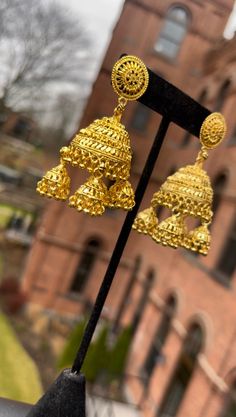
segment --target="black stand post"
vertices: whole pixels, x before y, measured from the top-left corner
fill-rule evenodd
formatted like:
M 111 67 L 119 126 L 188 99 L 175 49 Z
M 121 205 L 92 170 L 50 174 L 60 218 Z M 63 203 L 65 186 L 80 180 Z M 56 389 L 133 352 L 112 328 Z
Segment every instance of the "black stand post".
M 157 159 L 170 122 L 173 122 L 195 136 L 199 137 L 200 128 L 204 120 L 211 112 L 203 107 L 191 98 L 169 83 L 149 70 L 149 84 L 145 94 L 138 100 L 143 104 L 162 115 L 162 120 L 147 160 L 136 191 L 136 204 L 132 211 L 128 213 L 125 220 L 116 244 L 101 286 L 92 312 L 84 333 L 78 352 L 71 370 L 64 371 L 52 385 L 46 393 L 30 411 L 26 417 L 85 417 L 85 385 L 84 378 L 80 373 L 81 368 L 107 296 L 132 227 L 133 222 L 137 213 Z

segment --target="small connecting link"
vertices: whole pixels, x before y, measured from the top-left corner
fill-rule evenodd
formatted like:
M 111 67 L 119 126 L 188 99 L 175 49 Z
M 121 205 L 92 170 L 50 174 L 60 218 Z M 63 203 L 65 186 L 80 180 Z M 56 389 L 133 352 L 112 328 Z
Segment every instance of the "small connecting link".
M 123 97 L 119 97 L 118 100 L 118 104 L 116 108 L 114 110 L 114 115 L 117 119 L 119 122 L 121 118 L 126 106 L 128 101 L 127 100 L 127 99 Z
M 201 150 L 200 150 L 196 159 L 196 165 L 201 166 L 208 157 L 208 152 L 206 147 L 204 146 L 202 146 Z

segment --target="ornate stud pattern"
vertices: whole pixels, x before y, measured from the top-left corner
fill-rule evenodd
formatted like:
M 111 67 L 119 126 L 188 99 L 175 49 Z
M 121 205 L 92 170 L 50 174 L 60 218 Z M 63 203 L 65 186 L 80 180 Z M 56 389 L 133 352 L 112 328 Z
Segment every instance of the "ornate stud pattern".
M 225 120 L 222 114 L 217 112 L 215 112 L 211 114 L 204 120 L 200 132 L 200 143 L 208 149 L 211 149 L 216 147 L 221 143 L 225 136 L 226 132 L 226 125 Z
M 147 88 L 149 79 L 149 75 L 146 67 L 142 61 L 138 58 L 134 56 L 128 55 L 120 59 L 114 66 L 112 72 L 112 85 L 115 92 L 119 95 L 129 100 L 135 100 L 143 95 Z

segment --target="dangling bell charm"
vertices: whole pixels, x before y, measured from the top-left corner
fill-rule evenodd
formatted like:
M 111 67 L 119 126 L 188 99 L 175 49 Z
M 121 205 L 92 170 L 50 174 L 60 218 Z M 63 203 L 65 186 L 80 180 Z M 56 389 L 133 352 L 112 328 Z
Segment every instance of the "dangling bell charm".
M 140 233 L 148 234 L 152 237 L 153 234 L 158 224 L 158 220 L 154 209 L 152 206 L 150 208 L 146 209 L 138 214 L 135 220 L 133 225 L 133 229 L 134 229 Z
M 116 181 L 115 184 L 110 187 L 108 191 L 108 201 L 107 206 L 110 208 L 122 208 L 126 210 L 130 210 L 134 207 L 135 203 L 134 196 L 134 192 L 130 183 L 126 180 L 119 180 L 121 181 Z
M 70 192 L 70 178 L 67 172 L 65 165 L 62 160 L 59 165 L 53 168 L 45 174 L 42 180 L 38 181 L 37 186 L 37 190 L 41 195 L 45 196 L 59 200 L 66 200 Z
M 193 251 L 198 252 L 203 255 L 207 255 L 210 245 L 211 239 L 209 231 L 206 223 L 205 223 L 200 226 L 189 232 L 186 236 L 184 242 L 182 246 Z
M 105 206 L 107 199 L 107 188 L 103 182 L 101 178 L 96 178 L 95 176 L 91 176 L 76 192 L 73 196 L 70 197 L 69 202 L 69 206 L 75 208 L 79 211 L 83 211 L 92 215 L 102 215 L 105 210 Z
M 187 230 L 185 225 L 183 216 L 179 213 L 180 214 L 175 214 L 160 223 L 157 228 L 153 231 L 152 236 L 153 240 L 165 246 L 170 246 L 176 248 L 180 246 L 186 234 Z

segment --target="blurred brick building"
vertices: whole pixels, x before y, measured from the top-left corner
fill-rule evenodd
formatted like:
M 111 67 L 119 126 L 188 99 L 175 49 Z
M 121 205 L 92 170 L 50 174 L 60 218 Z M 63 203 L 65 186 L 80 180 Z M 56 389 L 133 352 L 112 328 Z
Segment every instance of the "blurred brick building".
M 0 159 L 0 238 L 1 278 L 11 277 L 18 278 L 23 270 L 26 254 L 31 243 L 37 217 L 42 211 L 44 204 L 40 198 L 35 192 L 35 187 L 42 174 L 42 165 L 45 158 L 43 152 L 40 156 L 38 150 L 34 145 L 34 141 L 37 137 L 37 125 L 32 119 L 21 113 L 14 112 L 5 106 L 0 101 L 0 142 L 1 146 Z
M 220 147 L 211 153 L 206 165 L 215 190 L 214 210 L 215 215 L 212 227 L 212 246 L 208 257 L 197 256 L 183 250 L 176 251 L 156 245 L 150 238 L 132 232 L 106 304 L 104 315 L 115 322 L 116 326 L 132 323 L 134 338 L 128 368 L 130 376 L 127 392 L 134 402 L 140 403 L 144 417 L 232 417 L 236 415 L 236 371 L 236 331 L 235 284 L 236 246 L 235 205 L 236 119 L 234 108 L 236 101 L 235 77 L 236 55 L 236 40 L 222 41 L 223 30 L 233 6 L 233 0 L 183 0 L 177 3 L 170 0 L 127 0 L 125 4 L 83 117 L 82 126 L 86 126 L 95 118 L 111 114 L 116 102 L 116 98 L 110 86 L 110 72 L 113 64 L 123 52 L 140 56 L 149 67 L 212 110 L 223 112 L 228 123 L 228 138 Z M 48 206 L 37 233 L 25 271 L 23 282 L 24 288 L 29 292 L 32 304 L 37 304 L 45 309 L 73 315 L 83 313 L 94 301 L 125 215 L 122 211 L 109 211 L 100 218 L 91 218 L 66 207 L 64 203 L 52 202 Z M 148 188 L 141 209 L 149 206 L 152 195 L 168 175 L 178 168 L 194 161 L 199 146 L 198 141 L 173 125 L 169 129 L 165 143 Z M 159 116 L 137 103 L 131 103 L 125 113 L 124 122 L 131 135 L 134 154 L 131 182 L 136 185 L 160 120 Z M 82 183 L 86 175 L 76 169 L 73 178 L 73 189 Z M 164 209 L 159 218 L 166 218 L 167 213 Z

